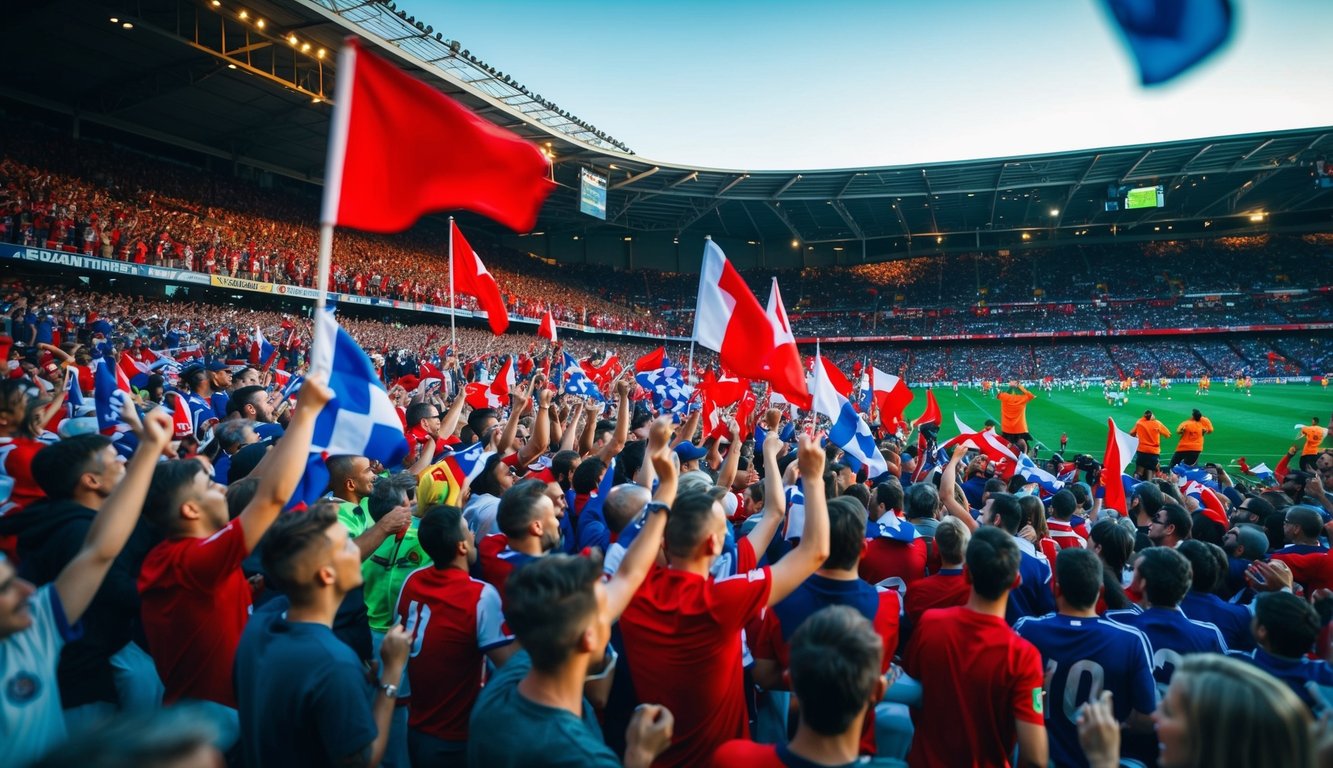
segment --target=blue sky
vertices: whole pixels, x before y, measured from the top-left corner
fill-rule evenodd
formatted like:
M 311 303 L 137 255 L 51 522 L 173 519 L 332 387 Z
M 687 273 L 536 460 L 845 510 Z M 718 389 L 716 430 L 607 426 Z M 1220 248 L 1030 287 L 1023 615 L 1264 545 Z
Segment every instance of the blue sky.
M 1329 60 L 1333 5 L 1329 0 L 1233 0 L 1236 22 L 1230 43 L 1204 63 L 1165 86 L 1142 89 L 1133 63 L 1101 0 L 905 0 L 800 2 L 777 0 L 653 1 L 403 0 L 399 6 L 554 103 L 621 140 L 646 159 L 702 166 L 762 170 L 871 166 L 1002 156 L 1333 124 L 1333 69 Z

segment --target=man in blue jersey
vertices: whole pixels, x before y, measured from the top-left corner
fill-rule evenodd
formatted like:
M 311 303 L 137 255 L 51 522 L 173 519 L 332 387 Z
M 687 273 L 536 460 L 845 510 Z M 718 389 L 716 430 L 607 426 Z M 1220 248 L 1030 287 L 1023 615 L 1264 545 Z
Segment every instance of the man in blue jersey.
M 1189 561 L 1172 547 L 1156 546 L 1143 551 L 1135 565 L 1130 590 L 1144 595 L 1145 607 L 1141 609 L 1133 608 L 1107 612 L 1107 618 L 1140 630 L 1147 636 L 1153 655 L 1153 673 L 1160 693 L 1164 695 L 1173 673 L 1183 656 L 1192 653 L 1225 653 L 1227 649 L 1222 636 L 1215 624 L 1189 619 L 1179 607 L 1192 584 L 1192 571 Z
M 1245 652 L 1254 648 L 1254 639 L 1251 627 L 1251 613 L 1247 607 L 1222 600 L 1215 592 L 1221 575 L 1221 566 L 1226 557 L 1221 548 L 1215 545 L 1195 540 L 1191 540 L 1180 543 L 1176 550 L 1190 562 L 1193 576 L 1191 589 L 1181 601 L 1180 608 L 1188 618 L 1213 624 L 1219 629 L 1228 648 Z
M 994 493 L 989 496 L 989 503 L 983 511 L 982 524 L 998 526 L 1010 534 L 1020 549 L 1021 555 L 1019 572 L 1020 584 L 1010 592 L 1006 618 L 1011 625 L 1024 616 L 1040 616 L 1054 611 L 1056 607 L 1051 589 L 1051 569 L 1045 557 L 1037 552 L 1031 543 L 1017 536 L 1023 515 L 1016 496 L 1006 493 Z
M 1321 627 L 1318 613 L 1307 601 L 1288 592 L 1274 592 L 1260 595 L 1254 603 L 1254 630 L 1258 648 L 1245 653 L 1234 651 L 1230 654 L 1249 662 L 1286 683 L 1315 714 L 1320 705 L 1314 694 L 1307 686 L 1311 683 L 1323 687 L 1333 687 L 1333 666 L 1326 661 L 1309 659 L 1307 655 L 1313 648 Z
M 1101 563 L 1097 555 L 1086 549 L 1062 549 L 1056 560 L 1056 614 L 1020 619 L 1015 628 L 1016 633 L 1033 644 L 1041 652 L 1045 670 L 1045 712 L 1052 761 L 1059 766 L 1085 766 L 1089 765 L 1080 746 L 1076 722 L 1082 705 L 1098 698 L 1104 689 L 1112 692 L 1116 719 L 1140 731 L 1151 732 L 1150 714 L 1156 709 L 1157 699 L 1147 638 L 1139 631 L 1098 617 L 1095 608 L 1102 591 Z

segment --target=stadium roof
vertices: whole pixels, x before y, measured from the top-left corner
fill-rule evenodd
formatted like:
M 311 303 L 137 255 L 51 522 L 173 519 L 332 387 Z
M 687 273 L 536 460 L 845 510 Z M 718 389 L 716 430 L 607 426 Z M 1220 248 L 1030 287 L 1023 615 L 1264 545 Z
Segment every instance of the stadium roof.
M 650 161 L 515 80 L 389 3 L 349 0 L 56 0 L 11 8 L 7 63 L 1 96 L 289 176 L 316 181 L 322 174 L 337 49 L 346 34 L 361 34 L 397 63 L 501 125 L 544 145 L 553 157 L 558 188 L 544 208 L 538 229 L 559 234 L 671 238 L 713 236 L 815 250 L 815 246 L 873 259 L 909 252 L 993 247 L 1119 233 L 1164 236 L 1274 225 L 1328 228 L 1333 192 L 1314 185 L 1314 161 L 1333 150 L 1333 127 L 1223 137 L 1029 156 L 879 168 L 750 172 Z M 1107 213 L 1107 186 L 1157 186 L 1165 187 L 1165 207 Z M 583 167 L 608 177 L 607 220 L 602 222 L 579 212 L 579 171 Z

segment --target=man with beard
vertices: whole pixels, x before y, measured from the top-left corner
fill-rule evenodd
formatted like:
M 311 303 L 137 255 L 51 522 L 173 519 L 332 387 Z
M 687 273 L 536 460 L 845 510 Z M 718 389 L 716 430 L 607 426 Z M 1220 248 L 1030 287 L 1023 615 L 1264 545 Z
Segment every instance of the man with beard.
M 564 510 L 558 509 L 547 494 L 547 484 L 541 480 L 533 479 L 518 482 L 504 492 L 499 504 L 496 518 L 501 534 L 485 537 L 478 545 L 479 555 L 476 568 L 481 578 L 495 587 L 503 599 L 506 581 L 512 573 L 558 548 L 561 543 L 560 519 Z

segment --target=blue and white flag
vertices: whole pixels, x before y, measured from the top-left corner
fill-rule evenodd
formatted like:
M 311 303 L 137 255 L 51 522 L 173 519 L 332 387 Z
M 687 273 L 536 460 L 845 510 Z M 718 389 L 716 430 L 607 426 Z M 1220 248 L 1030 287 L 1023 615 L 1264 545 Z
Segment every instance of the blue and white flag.
M 1019 454 L 1015 472 L 1030 483 L 1036 483 L 1039 487 L 1043 496 L 1050 496 L 1064 488 L 1065 483 L 1047 471 L 1041 468 L 1026 454 Z
M 1138 65 L 1142 83 L 1148 85 L 1163 83 L 1191 68 L 1222 46 L 1230 36 L 1232 24 L 1231 0 L 1106 0 L 1107 5 L 1124 34 L 1127 43 Z
M 803 487 L 802 480 L 798 476 L 795 485 L 784 488 L 784 494 L 787 511 L 785 522 L 785 528 L 784 539 L 800 538 L 804 529 L 804 517 L 805 511 Z
M 1214 490 L 1219 488 L 1218 484 L 1207 470 L 1203 468 L 1194 467 L 1182 463 L 1174 465 L 1171 470 L 1176 476 L 1177 485 L 1181 487 L 1192 481 Z
M 866 536 L 868 539 L 885 538 L 908 543 L 912 542 L 918 536 L 915 527 L 908 522 L 899 518 L 894 511 L 889 510 L 877 520 L 870 520 L 867 525 L 867 532 Z
M 259 326 L 254 326 L 254 345 L 257 349 L 257 361 L 260 366 L 267 366 L 278 350 L 267 340 Z
M 311 353 L 311 371 L 327 374 L 329 387 L 334 395 L 317 417 L 311 441 L 311 455 L 302 481 L 291 502 L 315 503 L 327 487 L 330 478 L 324 462 L 325 457 L 343 455 L 365 456 L 390 467 L 400 464 L 408 449 L 398 414 L 367 355 L 350 335 L 339 326 L 330 309 L 316 312 L 316 331 Z
M 594 382 L 581 367 L 577 360 L 567 352 L 563 353 L 564 363 L 563 367 L 565 376 L 564 391 L 567 393 L 591 398 L 600 402 L 605 402 L 604 398 Z
M 673 367 L 659 369 L 637 373 L 635 377 L 638 384 L 651 393 L 654 406 L 661 412 L 684 413 L 693 390 L 684 380 L 679 370 Z
M 813 411 L 829 418 L 832 422 L 828 436 L 830 441 L 842 448 L 850 465 L 857 470 L 863 465 L 868 468 L 868 478 L 873 479 L 888 472 L 888 466 L 880 452 L 868 425 L 857 413 L 848 399 L 839 394 L 830 381 L 821 360 L 817 354 L 814 369 Z
M 85 400 L 78 381 L 78 369 L 70 365 L 66 370 L 66 378 L 64 384 L 64 389 L 66 393 L 66 407 L 70 418 L 81 416 L 85 405 Z

